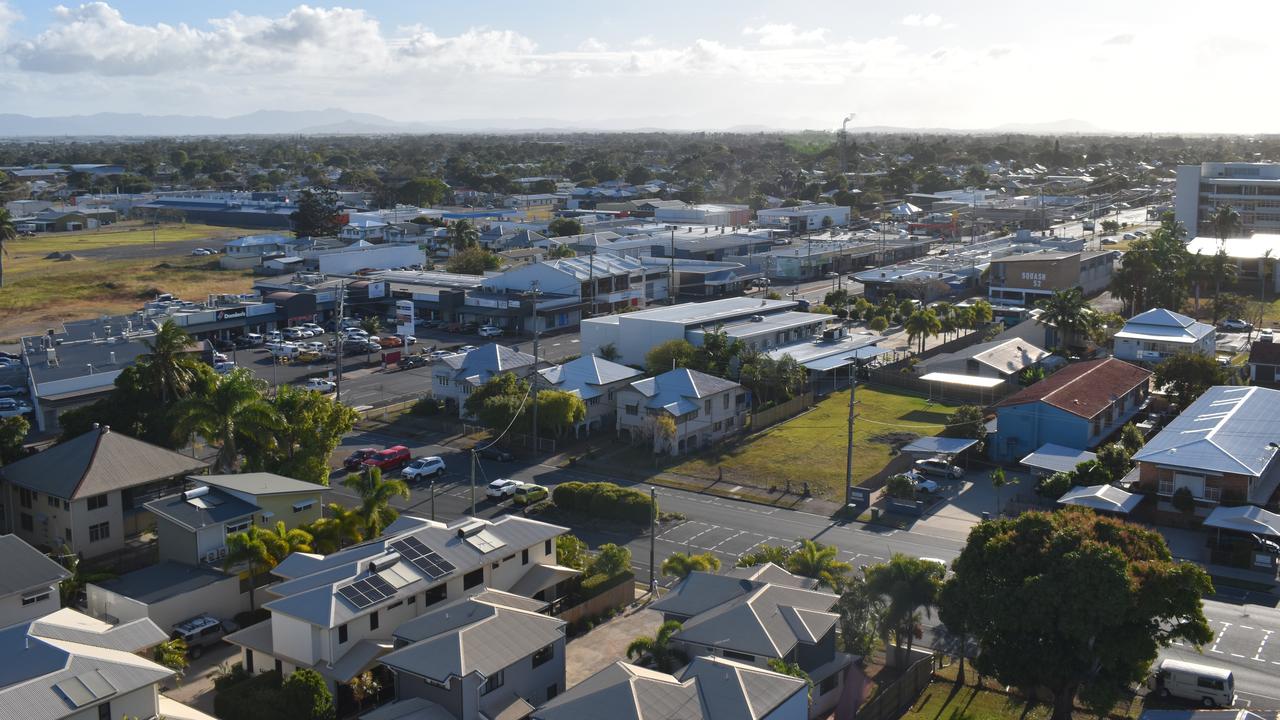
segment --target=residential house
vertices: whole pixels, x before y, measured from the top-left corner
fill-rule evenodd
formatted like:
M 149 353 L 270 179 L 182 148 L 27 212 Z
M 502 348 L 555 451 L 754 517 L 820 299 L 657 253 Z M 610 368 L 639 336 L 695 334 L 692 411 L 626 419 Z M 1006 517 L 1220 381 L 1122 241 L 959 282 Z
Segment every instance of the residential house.
M 159 694 L 159 684 L 171 681 L 176 672 L 138 654 L 166 639 L 165 633 L 148 620 L 113 626 L 64 608 L 47 615 L 0 630 L 0 654 L 5 658 L 4 671 L 0 673 L 0 720 L 74 720 L 166 717 L 185 720 L 214 720 L 210 716 Z
M 996 404 L 997 434 L 989 446 L 993 459 L 1003 462 L 1015 462 L 1048 443 L 1081 450 L 1095 447 L 1128 422 L 1144 404 L 1149 393 L 1151 371 L 1113 358 L 1106 358 L 1072 364 Z
M 160 558 L 186 564 L 219 563 L 226 554 L 226 536 L 257 526 L 273 529 L 280 520 L 290 529 L 315 521 L 322 516 L 323 486 L 268 473 L 245 473 L 241 474 L 202 476 L 187 478 L 194 486 L 180 492 L 151 501 L 145 505 L 156 518 Z
M 183 564 L 168 559 L 119 576 L 90 583 L 85 587 L 85 602 L 88 614 L 114 624 L 145 619 L 168 632 L 180 622 L 201 614 L 207 614 L 220 619 L 231 619 L 241 612 L 251 610 L 247 580 L 206 565 Z
M 1179 313 L 1160 308 L 1154 308 L 1130 318 L 1119 332 L 1114 335 L 1114 357 L 1125 361 L 1158 363 L 1176 354 L 1186 352 L 1214 358 L 1216 350 L 1216 331 L 1212 325 L 1200 322 Z
M 579 431 L 589 434 L 594 430 L 615 426 L 616 407 L 615 396 L 617 391 L 629 385 L 631 381 L 643 375 L 639 370 L 592 355 L 584 355 L 570 362 L 540 370 L 541 379 L 539 385 L 577 395 L 586 404 L 586 418 L 575 429 L 575 437 Z
M 205 469 L 205 462 L 112 431 L 105 425 L 6 466 L 0 472 L 6 492 L 5 505 L 11 530 L 34 546 L 52 549 L 66 546 L 83 557 L 92 557 L 123 549 L 126 537 L 140 533 L 152 524 L 152 514 L 145 507 L 146 502 L 181 489 L 187 475 Z
M 838 595 L 816 590 L 814 581 L 792 575 L 776 565 L 768 564 L 754 568 L 735 568 L 724 575 L 694 571 L 664 597 L 649 607 L 662 613 L 664 620 L 676 620 L 683 624 L 672 640 L 691 657 L 715 656 L 768 670 L 768 661 L 775 659 L 799 665 L 814 682 L 809 717 L 824 717 L 835 708 L 852 673 L 857 658 L 837 650 L 836 639 Z
M 633 442 L 650 441 L 655 453 L 677 455 L 711 445 L 744 429 L 748 421 L 750 406 L 748 392 L 738 383 L 685 368 L 678 368 L 657 376 L 635 381 L 615 392 L 618 436 Z M 668 418 L 674 422 L 674 433 L 665 437 L 659 426 L 660 418 Z
M 1280 386 L 1280 343 L 1270 342 L 1255 342 L 1251 344 L 1248 360 L 1250 382 L 1255 385 L 1274 388 Z
M 404 623 L 394 631 L 395 650 L 380 659 L 395 674 L 396 701 L 425 700 L 447 710 L 455 720 L 526 717 L 537 705 L 552 699 L 565 690 L 565 621 L 541 613 L 546 604 L 516 595 L 491 590 L 455 600 Z
M 6 627 L 21 622 L 31 620 L 55 611 L 61 607 L 59 589 L 59 583 L 72 575 L 66 569 L 13 534 L 0 535 L 0 556 L 4 557 L 4 572 L 0 574 L 0 627 Z
M 230 257 L 258 257 L 280 255 L 286 254 L 293 251 L 297 239 L 286 235 L 267 234 L 246 236 L 229 241 L 224 246 L 224 253 Z
M 287 675 L 298 667 L 318 670 L 343 703 L 350 698 L 347 682 L 376 666 L 380 658 L 394 649 L 394 633 L 401 625 L 453 599 L 488 588 L 519 593 L 548 603 L 559 598 L 565 581 L 577 575 L 577 571 L 556 565 L 555 539 L 568 529 L 511 514 L 492 521 L 464 517 L 449 524 L 403 515 L 381 537 L 326 556 L 293 553 L 271 572 L 284 581 L 267 587 L 269 619 L 228 636 L 228 641 L 240 647 L 242 666 L 252 673 L 277 668 Z
M 531 720 L 594 720 L 601 716 L 601 708 L 609 708 L 608 716 L 614 720 L 648 720 L 652 718 L 678 717 L 684 720 L 808 720 L 808 687 L 804 680 L 721 657 L 704 656 L 696 658 L 675 675 L 668 674 L 618 661 L 593 675 L 534 711 Z
M 432 389 L 433 396 L 455 406 L 460 418 L 465 415 L 464 404 L 471 393 L 496 376 L 510 372 L 521 378 L 527 378 L 532 374 L 535 360 L 533 356 L 495 343 L 491 343 L 466 353 L 446 356 L 431 365 Z
M 921 362 L 916 369 L 917 374 L 923 375 L 928 373 L 939 372 L 1005 380 L 1016 382 L 1023 371 L 1040 365 L 1051 353 L 1032 344 L 1018 339 L 1006 339 L 977 344 L 956 352 L 937 355 Z
M 1138 487 L 1167 501 L 1181 488 L 1187 488 L 1195 499 L 1203 503 L 1246 504 L 1274 508 L 1276 491 L 1280 483 L 1280 463 L 1275 462 L 1278 449 L 1276 427 L 1280 420 L 1280 391 L 1258 387 L 1216 386 L 1210 388 L 1148 442 L 1132 458 L 1137 465 Z

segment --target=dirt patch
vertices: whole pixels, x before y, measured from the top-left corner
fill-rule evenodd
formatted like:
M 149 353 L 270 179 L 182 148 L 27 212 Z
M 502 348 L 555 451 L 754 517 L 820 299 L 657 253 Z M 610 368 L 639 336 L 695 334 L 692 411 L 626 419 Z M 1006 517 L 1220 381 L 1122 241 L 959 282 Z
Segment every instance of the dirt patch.
M 59 257 L 57 261 L 62 262 L 75 261 L 80 259 L 73 254 L 68 252 L 69 253 L 64 253 Z
M 907 445 L 921 437 L 917 434 L 908 432 L 889 432 L 871 436 L 867 439 L 871 442 L 890 445 L 892 454 L 898 454 Z
M 62 253 L 59 251 L 54 251 L 46 255 L 44 259 L 58 260 L 62 258 Z
M 652 636 L 662 623 L 662 615 L 656 611 L 647 609 L 628 609 L 625 613 L 597 626 L 585 634 L 570 641 L 566 647 L 566 686 L 571 687 L 610 665 L 616 660 L 625 656 L 626 647 L 639 636 Z

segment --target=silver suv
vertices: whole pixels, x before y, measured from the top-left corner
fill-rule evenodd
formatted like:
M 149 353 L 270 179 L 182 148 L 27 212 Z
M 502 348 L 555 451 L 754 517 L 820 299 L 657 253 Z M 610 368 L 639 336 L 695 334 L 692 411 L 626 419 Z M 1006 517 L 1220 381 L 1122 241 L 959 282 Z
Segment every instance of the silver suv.
M 205 648 L 217 644 L 225 635 L 234 630 L 231 623 L 221 621 L 209 615 L 205 614 L 188 619 L 175 625 L 170 635 L 170 639 L 181 639 L 186 643 L 190 657 L 197 658 L 201 656 Z

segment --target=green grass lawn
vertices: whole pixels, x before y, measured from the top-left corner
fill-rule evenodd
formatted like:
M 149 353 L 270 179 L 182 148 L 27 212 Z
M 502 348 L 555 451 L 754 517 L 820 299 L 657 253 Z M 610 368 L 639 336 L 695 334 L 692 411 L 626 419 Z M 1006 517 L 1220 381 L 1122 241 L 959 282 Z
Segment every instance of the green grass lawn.
M 936 670 L 934 682 L 924 690 L 909 710 L 901 716 L 901 720 L 1045 720 L 1053 714 L 1049 704 L 1032 702 L 1021 696 L 1007 694 L 992 680 L 988 679 L 983 687 L 976 687 L 973 669 L 968 667 L 965 686 L 955 686 L 956 665 Z M 1112 720 L 1131 720 L 1140 716 L 1142 708 L 1141 698 L 1132 703 L 1120 703 L 1106 717 Z M 1077 707 L 1074 716 L 1081 719 L 1098 720 L 1099 716 Z
M 763 487 L 783 486 L 789 479 L 797 491 L 801 483 L 808 482 L 812 493 L 818 496 L 838 499 L 843 497 L 845 471 L 848 391 L 834 395 L 819 403 L 809 412 L 773 427 L 744 442 L 709 452 L 670 469 L 675 472 L 702 477 L 717 477 L 723 467 L 725 480 Z M 860 387 L 857 392 L 853 470 L 855 485 L 880 473 L 891 460 L 889 444 L 871 441 L 872 437 L 894 432 L 910 432 L 919 435 L 935 435 L 941 432 L 955 406 L 929 401 L 922 397 L 884 389 Z

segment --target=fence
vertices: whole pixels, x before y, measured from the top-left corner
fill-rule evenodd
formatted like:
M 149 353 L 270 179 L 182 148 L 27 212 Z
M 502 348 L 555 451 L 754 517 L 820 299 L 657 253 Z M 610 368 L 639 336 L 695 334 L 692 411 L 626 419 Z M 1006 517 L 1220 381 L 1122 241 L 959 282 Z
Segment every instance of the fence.
M 807 392 L 784 402 L 775 405 L 759 412 L 753 412 L 751 416 L 751 423 L 750 427 L 752 432 L 757 432 L 772 425 L 795 416 L 813 404 L 813 397 L 812 393 Z
M 929 655 L 916 661 L 906 669 L 902 676 L 889 685 L 881 687 L 875 697 L 863 705 L 855 714 L 856 720 L 894 720 L 902 715 L 904 710 L 912 704 L 932 681 L 935 659 L 934 655 Z
M 605 591 L 579 604 L 555 612 L 556 617 L 570 624 L 589 618 L 598 616 L 611 609 L 626 606 L 635 600 L 636 590 L 634 575 L 629 575 L 624 581 Z
M 418 399 L 414 399 L 404 401 L 396 402 L 381 406 L 362 409 L 358 411 L 364 420 L 378 420 L 385 419 L 390 416 L 410 409 L 417 404 Z

